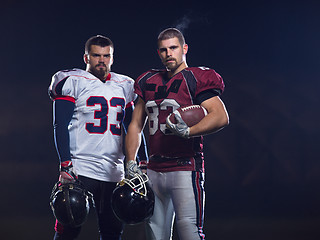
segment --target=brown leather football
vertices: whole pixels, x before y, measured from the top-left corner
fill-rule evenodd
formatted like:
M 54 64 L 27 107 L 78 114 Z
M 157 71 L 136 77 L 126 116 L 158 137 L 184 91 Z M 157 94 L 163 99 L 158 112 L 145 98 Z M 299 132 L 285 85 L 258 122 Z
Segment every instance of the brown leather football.
M 207 113 L 206 109 L 199 105 L 190 105 L 190 106 L 179 108 L 177 110 L 180 114 L 184 122 L 190 127 L 196 124 L 202 120 L 205 115 L 206 117 Z M 175 124 L 177 123 L 174 112 L 172 113 L 169 119 L 170 119 L 171 122 Z

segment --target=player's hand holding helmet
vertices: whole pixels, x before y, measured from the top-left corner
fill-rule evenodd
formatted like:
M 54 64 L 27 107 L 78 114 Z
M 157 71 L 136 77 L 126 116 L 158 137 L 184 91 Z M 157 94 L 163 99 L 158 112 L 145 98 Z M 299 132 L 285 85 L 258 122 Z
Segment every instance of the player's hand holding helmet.
M 173 133 L 178 136 L 185 138 L 189 138 L 190 131 L 190 127 L 184 122 L 179 111 L 175 110 L 172 114 L 174 114 L 175 120 L 176 118 L 177 123 L 172 123 L 170 119 L 171 113 L 166 119 L 166 124 L 169 129 Z
M 148 176 L 145 174 L 142 175 L 136 174 L 134 178 L 128 179 L 124 179 L 117 184 L 117 186 L 113 192 L 111 200 L 111 205 L 114 213 L 120 220 L 126 224 L 137 224 L 142 222 L 148 219 L 153 215 L 155 198 L 153 192 L 148 183 Z
M 137 175 L 138 175 L 142 176 L 143 174 L 143 173 L 139 166 L 138 166 L 136 161 L 134 160 L 128 160 L 126 164 L 126 177 L 129 178 L 133 178 Z
M 72 161 L 64 161 L 60 163 L 60 173 L 59 180 L 62 184 L 66 183 L 75 182 L 77 178 L 77 176 L 74 170 L 72 163 Z

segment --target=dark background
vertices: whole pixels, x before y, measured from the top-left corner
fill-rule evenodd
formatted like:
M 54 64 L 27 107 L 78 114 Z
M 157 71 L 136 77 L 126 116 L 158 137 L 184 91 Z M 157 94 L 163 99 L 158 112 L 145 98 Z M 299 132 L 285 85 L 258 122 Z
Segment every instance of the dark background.
M 85 66 L 82 59 L 85 40 L 96 34 L 108 35 L 115 43 L 115 61 L 112 70 L 135 78 L 145 70 L 162 67 L 156 52 L 156 39 L 159 32 L 167 27 L 178 26 L 183 30 L 189 49 L 187 60 L 189 66 L 205 66 L 213 68 L 223 76 L 226 86 L 222 99 L 226 105 L 230 116 L 230 125 L 221 131 L 205 138 L 206 172 L 206 204 L 205 229 L 208 240 L 215 239 L 225 240 L 234 239 L 256 240 L 273 239 L 307 240 L 320 239 L 320 203 L 319 182 L 320 178 L 319 147 L 319 121 L 320 5 L 318 1 L 196 1 L 191 3 L 175 1 L 135 1 L 114 3 L 107 1 L 42 1 L 3 0 L 0 4 L 0 44 L 1 108 L 2 112 L 0 132 L 1 154 L 0 180 L 2 184 L 0 203 L 0 221 L 1 239 L 52 239 L 54 218 L 49 207 L 49 195 L 58 175 L 58 161 L 53 142 L 52 125 L 52 104 L 47 94 L 52 75 L 59 70 Z M 97 239 L 94 218 L 91 214 L 80 239 Z M 144 239 L 142 225 L 126 227 L 124 239 Z

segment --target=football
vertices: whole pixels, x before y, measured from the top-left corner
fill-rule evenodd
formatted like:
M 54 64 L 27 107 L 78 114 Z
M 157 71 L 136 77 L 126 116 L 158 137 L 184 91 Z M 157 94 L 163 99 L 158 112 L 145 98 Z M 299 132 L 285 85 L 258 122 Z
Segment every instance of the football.
M 179 108 L 177 110 L 180 114 L 183 120 L 188 126 L 189 127 L 191 127 L 201 121 L 207 114 L 207 113 L 206 109 L 199 105 L 190 105 L 190 106 Z M 173 112 L 169 118 L 170 121 L 175 124 L 177 123 L 174 112 Z

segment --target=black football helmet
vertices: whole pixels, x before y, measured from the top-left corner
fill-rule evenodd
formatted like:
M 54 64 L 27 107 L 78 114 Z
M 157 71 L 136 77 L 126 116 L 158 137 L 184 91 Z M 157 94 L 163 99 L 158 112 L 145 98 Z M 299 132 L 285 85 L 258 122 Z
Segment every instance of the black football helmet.
M 52 210 L 55 217 L 61 224 L 66 226 L 77 227 L 82 225 L 86 220 L 89 212 L 90 206 L 90 202 L 94 205 L 92 194 L 85 189 L 79 180 L 75 182 L 65 183 L 57 182 L 53 188 L 52 193 L 50 197 L 50 205 Z
M 111 200 L 111 203 L 113 211 L 117 217 L 119 219 L 123 222 L 131 225 L 140 223 L 150 218 L 153 214 L 155 198 L 152 190 L 148 184 L 148 177 L 145 173 L 143 176 L 136 174 L 135 178 L 128 179 L 124 179 L 117 184 L 117 186 L 113 192 Z

